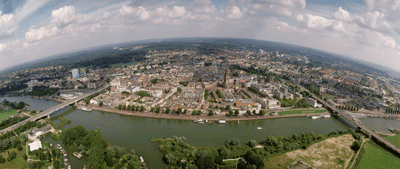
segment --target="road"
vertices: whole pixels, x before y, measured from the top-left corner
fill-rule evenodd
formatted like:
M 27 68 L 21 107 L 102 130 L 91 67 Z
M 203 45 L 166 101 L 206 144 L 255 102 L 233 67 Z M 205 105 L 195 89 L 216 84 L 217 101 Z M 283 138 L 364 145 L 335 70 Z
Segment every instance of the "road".
M 78 97 L 78 98 L 73 99 L 55 106 L 46 110 L 31 117 L 18 123 L 11 126 L 0 131 L 0 134 L 2 134 L 6 132 L 11 131 L 21 126 L 30 121 L 35 121 L 49 115 L 54 112 L 63 108 L 67 106 L 75 103 L 83 99 L 99 92 L 107 88 L 108 86 L 109 85 L 105 85 L 97 90 L 91 92 Z

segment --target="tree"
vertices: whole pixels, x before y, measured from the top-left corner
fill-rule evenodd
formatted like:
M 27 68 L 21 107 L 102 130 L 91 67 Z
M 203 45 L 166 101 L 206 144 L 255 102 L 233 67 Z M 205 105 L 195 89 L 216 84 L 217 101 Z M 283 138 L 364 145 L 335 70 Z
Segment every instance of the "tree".
M 143 105 L 140 107 L 140 111 L 143 112 L 144 112 L 145 108 Z
M 176 113 L 179 114 L 183 113 L 182 112 L 182 108 L 178 108 Z
M 248 143 L 249 147 L 254 148 L 257 144 L 256 140 L 250 140 Z
M 210 108 L 208 115 L 208 116 L 212 116 L 214 114 L 212 110 Z
M 252 114 L 255 115 L 257 114 L 255 109 L 254 111 L 253 109 Z
M 260 110 L 259 113 L 262 117 L 263 116 L 266 114 L 266 111 L 264 110 Z
M 235 110 L 234 113 L 235 116 L 238 116 L 239 115 L 239 111 L 237 110 Z
M 197 112 L 197 115 L 201 115 L 202 113 L 201 109 L 200 111 L 199 109 Z
M 152 106 L 150 112 L 154 112 L 155 110 L 154 106 L 153 108 Z
M 228 115 L 231 116 L 233 115 L 233 111 L 231 110 L 230 109 Z
M 23 149 L 21 145 L 19 143 L 17 146 L 18 151 L 21 151 Z
M 247 115 L 251 115 L 251 110 L 247 110 L 246 113 Z
M 128 105 L 126 109 L 129 110 L 131 110 L 131 105 Z
M 181 93 L 182 92 L 182 88 L 178 87 L 177 90 L 177 91 Z
M 187 109 L 184 109 L 183 114 L 186 114 L 187 113 Z
M 135 111 L 136 107 L 137 106 L 133 105 L 131 107 L 131 111 Z
M 165 111 L 165 114 L 169 114 L 170 112 L 170 108 L 168 106 Z
M 227 110 L 231 110 L 231 109 L 230 105 L 227 105 L 225 109 Z
M 103 102 L 101 100 L 99 103 L 99 107 L 102 107 L 103 106 Z
M 122 105 L 120 103 L 118 106 L 118 109 L 122 109 Z
M 124 110 L 126 110 L 127 107 L 125 106 L 127 105 L 123 105 L 122 108 Z
M 160 113 L 161 109 L 160 107 L 156 107 L 155 113 L 156 111 L 156 113 Z

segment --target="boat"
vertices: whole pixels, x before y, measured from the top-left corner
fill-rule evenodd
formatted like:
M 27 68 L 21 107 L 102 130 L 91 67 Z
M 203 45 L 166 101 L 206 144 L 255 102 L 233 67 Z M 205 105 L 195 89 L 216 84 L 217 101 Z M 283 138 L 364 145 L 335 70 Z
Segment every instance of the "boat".
M 85 111 L 92 111 L 92 109 L 84 107 L 78 107 L 77 109 Z
M 312 119 L 316 119 L 321 118 L 320 116 L 311 116 Z
M 217 123 L 220 124 L 226 124 L 226 120 L 218 120 Z
M 258 130 L 259 128 L 259 130 L 263 128 L 261 127 L 257 127 Z
M 330 118 L 330 115 L 323 115 L 324 118 Z
M 197 123 L 203 123 L 205 122 L 201 119 L 197 120 Z

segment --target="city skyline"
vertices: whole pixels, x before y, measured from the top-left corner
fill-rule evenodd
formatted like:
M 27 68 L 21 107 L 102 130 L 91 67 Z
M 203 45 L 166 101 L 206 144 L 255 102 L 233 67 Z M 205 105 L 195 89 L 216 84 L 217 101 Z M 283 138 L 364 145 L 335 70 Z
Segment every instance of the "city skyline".
M 338 1 L 334 3 L 327 1 L 312 1 L 298 0 L 276 1 L 272 0 L 260 1 L 215 1 L 205 0 L 183 1 L 115 1 L 111 3 L 107 1 L 66 1 L 62 2 L 46 0 L 39 3 L 28 0 L 26 1 L 7 1 L 0 4 L 0 60 L 0 70 L 4 70 L 13 66 L 57 54 L 108 44 L 148 39 L 184 37 L 214 37 L 247 38 L 281 42 L 303 46 L 335 53 L 393 68 L 399 70 L 397 66 L 400 62 L 400 49 L 399 43 L 400 20 L 396 17 L 400 10 L 400 3 L 393 1 L 388 1 L 377 3 L 373 0 L 359 1 Z

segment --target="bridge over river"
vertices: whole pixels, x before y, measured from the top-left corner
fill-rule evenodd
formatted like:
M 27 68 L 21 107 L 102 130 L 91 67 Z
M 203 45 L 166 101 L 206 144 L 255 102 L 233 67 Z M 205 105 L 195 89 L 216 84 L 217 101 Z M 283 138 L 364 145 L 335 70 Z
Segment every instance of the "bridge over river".
M 0 134 L 2 134 L 6 132 L 11 131 L 21 126 L 30 121 L 35 121 L 47 116 L 69 105 L 76 103 L 85 98 L 102 91 L 108 87 L 108 85 L 106 85 L 96 90 L 82 95 L 76 98 L 57 105 L 53 107 L 48 109 L 20 122 L 11 126 L 0 131 Z
M 384 144 L 391 149 L 400 154 L 400 148 L 385 139 L 375 132 L 361 124 L 359 121 L 353 119 L 346 114 L 345 114 L 343 110 L 340 110 L 324 101 L 324 100 L 316 96 L 307 90 L 314 99 L 321 103 L 332 111 L 334 115 L 340 115 L 340 116 L 345 118 L 356 126 L 363 131 L 367 133 L 371 136 L 372 136 L 379 141 Z

